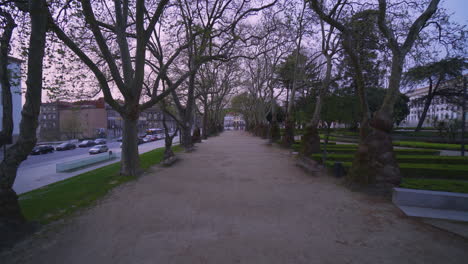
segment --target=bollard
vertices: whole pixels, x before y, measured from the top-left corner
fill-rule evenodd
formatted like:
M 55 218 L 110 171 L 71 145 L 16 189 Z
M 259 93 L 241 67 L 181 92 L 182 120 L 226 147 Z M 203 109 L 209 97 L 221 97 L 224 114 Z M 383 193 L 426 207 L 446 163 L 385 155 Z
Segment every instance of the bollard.
M 335 177 L 340 178 L 342 177 L 344 173 L 344 169 L 342 163 L 340 162 L 335 162 L 334 167 L 334 171 Z

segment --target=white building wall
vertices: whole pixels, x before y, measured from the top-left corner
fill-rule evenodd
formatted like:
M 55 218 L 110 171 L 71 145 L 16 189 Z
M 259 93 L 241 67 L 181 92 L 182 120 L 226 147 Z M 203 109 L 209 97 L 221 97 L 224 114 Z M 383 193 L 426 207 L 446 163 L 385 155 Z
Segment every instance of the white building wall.
M 11 59 L 10 64 L 9 62 L 8 68 L 10 71 L 11 91 L 12 95 L 13 117 L 13 126 L 14 124 L 13 132 L 13 136 L 19 135 L 19 127 L 21 119 L 22 102 L 21 89 L 21 61 L 16 59 Z M 3 106 L 1 96 L 1 90 L 2 88 L 0 83 L 0 129 L 2 129 L 3 110 Z
M 442 120 L 447 121 L 455 119 L 461 119 L 461 107 L 448 103 L 446 99 L 441 97 L 437 97 L 432 100 L 431 105 L 428 110 L 423 127 L 428 127 L 433 126 L 433 121 L 437 116 L 437 120 L 442 121 Z M 415 99 L 419 98 L 426 95 L 428 87 L 416 89 L 416 90 L 407 94 L 410 100 L 409 104 L 410 112 L 409 114 L 400 126 L 405 127 L 415 127 L 418 123 L 423 111 L 424 106 L 424 102 L 422 101 L 416 103 Z

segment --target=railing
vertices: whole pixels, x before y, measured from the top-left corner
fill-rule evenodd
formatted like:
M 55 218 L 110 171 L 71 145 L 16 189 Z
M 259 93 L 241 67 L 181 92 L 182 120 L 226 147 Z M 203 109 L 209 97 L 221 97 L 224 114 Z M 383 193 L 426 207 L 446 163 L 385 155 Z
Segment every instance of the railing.
M 67 172 L 72 171 L 102 162 L 109 161 L 115 159 L 120 158 L 120 153 L 112 153 L 111 151 L 109 152 L 95 155 L 88 157 L 66 162 L 58 163 L 56 165 L 56 172 Z

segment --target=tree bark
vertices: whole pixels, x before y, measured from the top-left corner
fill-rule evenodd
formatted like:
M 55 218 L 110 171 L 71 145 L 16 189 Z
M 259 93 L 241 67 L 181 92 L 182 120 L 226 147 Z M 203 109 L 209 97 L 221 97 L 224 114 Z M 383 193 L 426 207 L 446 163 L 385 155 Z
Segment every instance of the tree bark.
M 202 138 L 206 140 L 208 137 L 209 132 L 208 131 L 208 113 L 209 113 L 208 109 L 208 105 L 205 99 L 204 102 L 204 108 L 203 121 L 202 134 Z
M 320 139 L 318 131 L 318 126 L 320 119 L 320 115 L 322 107 L 322 102 L 328 88 L 330 84 L 331 77 L 332 63 L 332 58 L 329 54 L 324 54 L 326 58 L 326 72 L 325 77 L 322 83 L 322 86 L 319 92 L 316 102 L 314 110 L 313 116 L 310 122 L 306 125 L 303 137 L 302 138 L 302 145 L 301 154 L 305 156 L 309 156 L 314 153 L 320 153 Z
M 126 176 L 138 176 L 141 172 L 140 166 L 140 162 L 138 148 L 138 114 L 136 119 L 134 115 L 133 117 L 125 116 L 123 118 L 123 128 L 121 165 L 120 174 Z
M 193 151 L 193 146 L 191 132 L 190 124 L 185 125 L 187 126 L 182 127 L 181 132 L 181 143 L 187 153 Z
M 388 188 L 399 184 L 401 180 L 401 175 L 398 163 L 394 154 L 391 133 L 393 126 L 393 110 L 397 95 L 394 91 L 398 91 L 400 84 L 404 60 L 404 55 L 394 51 L 393 55 L 391 73 L 388 90 L 384 101 L 380 109 L 374 115 L 369 124 L 371 128 L 370 132 L 360 143 L 349 173 L 346 178 L 351 182 L 363 184 L 374 184 L 381 187 Z
M 425 101 L 423 110 L 420 117 L 418 121 L 417 127 L 415 128 L 415 132 L 417 132 L 421 130 L 422 126 L 423 125 L 426 118 L 427 114 L 428 111 L 432 101 L 432 97 L 428 96 Z
M 38 116 L 40 112 L 42 86 L 43 60 L 45 47 L 47 26 L 47 18 L 46 5 L 45 1 L 31 1 L 29 3 L 29 7 L 31 23 L 31 31 L 28 58 L 28 70 L 26 84 L 27 88 L 25 98 L 25 103 L 23 107 L 19 138 L 16 143 L 7 149 L 4 159 L 0 164 L 0 232 L 3 242 L 18 234 L 15 231 L 25 225 L 25 219 L 22 215 L 17 196 L 12 187 L 15 181 L 17 174 L 17 170 L 22 161 L 26 159 L 36 143 L 36 131 L 38 124 Z
M 272 96 L 271 99 L 271 121 L 269 131 L 269 139 L 270 143 L 277 142 L 280 138 L 281 137 L 277 119 L 276 106 L 274 99 L 274 96 Z M 273 94 L 273 91 L 270 92 Z
M 175 155 L 173 151 L 172 150 L 173 139 L 177 134 L 179 130 L 180 129 L 176 129 L 174 133 L 171 135 L 169 132 L 166 122 L 165 113 L 163 113 L 163 117 L 162 121 L 165 133 L 165 147 L 163 159 L 165 161 L 170 161 Z
M 0 147 L 12 143 L 13 123 L 13 110 L 11 88 L 11 83 L 10 76 L 8 71 L 8 67 L 9 61 L 8 54 L 10 50 L 10 44 L 12 36 L 13 31 L 16 25 L 14 20 L 10 14 L 0 9 L 0 14 L 6 20 L 2 36 L 0 42 L 0 79 L 2 90 L 1 88 L 3 114 L 2 121 L 2 129 L 0 132 Z
M 427 113 L 434 97 L 435 92 L 437 89 L 439 84 L 440 84 L 441 79 L 440 77 L 435 88 L 433 88 L 433 82 L 432 78 L 429 78 L 429 87 L 427 97 L 424 103 L 424 106 L 423 111 L 420 118 L 419 118 L 417 126 L 415 130 L 415 132 L 416 132 L 420 131 L 424 122 L 426 118 Z

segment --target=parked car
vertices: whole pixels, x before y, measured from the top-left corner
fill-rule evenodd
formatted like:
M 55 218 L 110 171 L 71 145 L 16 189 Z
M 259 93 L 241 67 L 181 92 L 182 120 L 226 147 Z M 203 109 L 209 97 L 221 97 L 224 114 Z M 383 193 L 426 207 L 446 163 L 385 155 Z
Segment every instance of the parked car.
M 122 137 L 121 137 L 117 138 L 118 143 L 119 142 L 122 142 L 123 138 L 122 140 Z
M 151 135 L 146 135 L 148 136 L 145 136 L 142 140 L 146 143 L 152 141 L 152 139 Z
M 31 153 L 31 155 L 38 155 L 43 154 L 50 153 L 54 152 L 54 147 L 50 145 L 41 145 L 34 147 Z
M 94 141 L 92 140 L 86 140 L 82 141 L 79 145 L 78 143 L 78 147 L 88 147 L 96 145 Z
M 95 146 L 90 149 L 89 150 L 89 154 L 97 154 L 106 152 L 110 149 L 105 145 L 97 145 Z
M 102 138 L 97 138 L 99 139 L 95 139 L 94 142 L 95 144 L 99 145 L 106 144 L 106 139 Z
M 150 136 L 151 140 L 151 141 L 155 141 L 159 139 L 160 138 L 156 135 L 152 135 Z
M 74 149 L 76 148 L 76 145 L 68 142 L 64 143 L 63 143 L 59 145 L 55 148 L 55 150 L 60 151 Z

